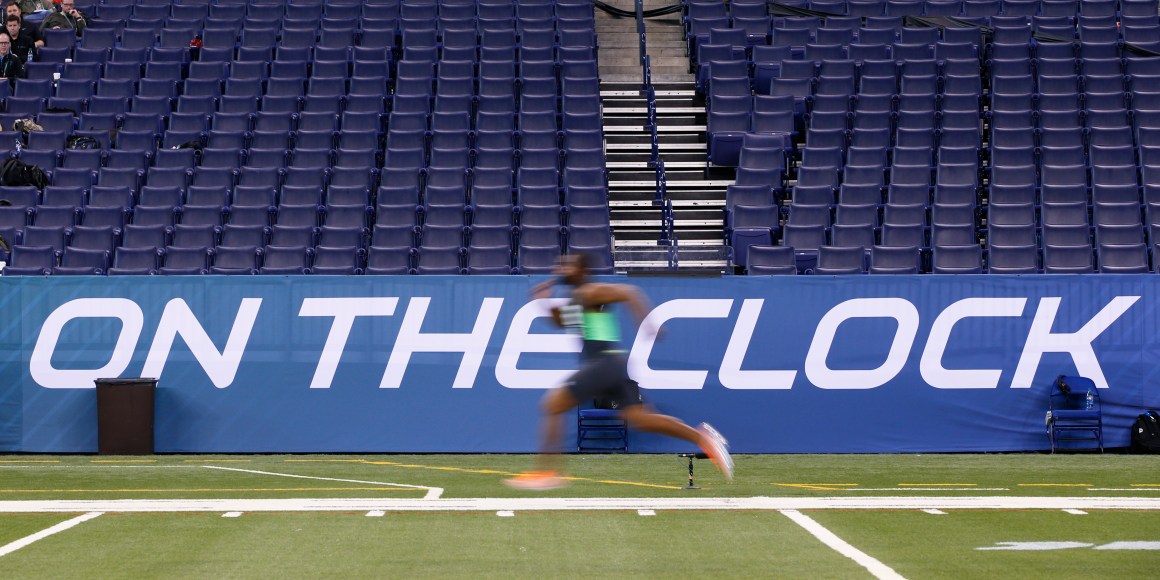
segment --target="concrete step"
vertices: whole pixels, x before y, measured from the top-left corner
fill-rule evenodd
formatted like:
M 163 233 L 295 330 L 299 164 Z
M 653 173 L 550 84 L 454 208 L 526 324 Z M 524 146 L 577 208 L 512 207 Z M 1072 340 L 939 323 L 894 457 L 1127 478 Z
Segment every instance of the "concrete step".
M 637 249 L 653 247 L 658 245 L 657 241 L 660 237 L 660 229 L 640 228 L 631 230 L 637 237 L 623 240 L 617 239 L 615 246 L 630 249 Z M 724 242 L 720 239 L 693 237 L 695 238 L 679 237 L 681 247 L 697 247 L 705 249 L 724 247 Z
M 704 200 L 669 199 L 674 208 L 702 208 L 720 211 L 724 206 L 724 199 Z M 642 208 L 651 206 L 653 200 L 640 199 L 642 200 L 609 200 L 609 207 L 614 209 L 627 208 Z
M 601 61 L 622 51 L 630 51 L 639 56 L 639 37 L 632 35 L 619 35 L 609 38 L 610 35 L 598 35 L 598 41 L 601 50 L 599 55 Z
M 685 81 L 677 81 L 673 82 L 655 81 L 653 85 L 654 93 L 658 96 L 671 94 L 685 96 L 696 94 L 693 79 Z M 630 83 L 620 83 L 608 81 L 607 79 L 602 79 L 600 86 L 601 91 L 639 91 L 640 87 L 634 86 Z
M 614 179 L 619 176 L 614 173 L 610 172 L 609 179 L 611 189 L 614 181 L 618 187 L 631 188 L 643 188 L 655 186 L 655 172 L 649 172 L 649 176 L 635 175 L 636 179 Z M 700 181 L 692 182 L 678 181 L 668 181 L 668 189 L 671 195 L 675 189 L 682 189 L 716 187 L 724 188 L 734 183 L 733 180 L 724 181 L 718 180 Z M 628 175 L 624 177 L 635 177 L 632 175 Z
M 662 115 L 658 113 L 655 120 L 658 127 L 687 127 L 687 131 L 703 131 L 705 123 L 704 115 L 685 114 L 673 115 Z M 611 111 L 605 109 L 604 119 L 605 125 L 621 126 L 626 125 L 639 125 L 647 123 L 647 114 L 644 109 L 636 113 L 622 113 L 616 110 Z
M 643 77 L 643 68 L 639 65 L 627 65 L 619 66 L 603 64 L 599 66 L 599 73 L 601 78 L 614 78 L 620 81 L 631 80 L 636 79 L 637 83 Z
M 671 48 L 658 48 L 648 43 L 646 53 L 649 56 L 650 62 L 653 66 L 662 65 L 683 65 L 686 69 L 689 68 L 689 60 L 683 50 L 677 51 Z
M 709 208 L 690 206 L 688 207 L 673 207 L 674 224 L 682 222 L 686 225 L 723 225 L 723 215 L 719 208 Z M 657 219 L 659 209 L 653 207 L 648 208 L 640 207 L 618 207 L 611 214 L 613 221 L 623 220 Z
M 689 207 L 708 208 L 724 208 L 726 193 L 725 189 L 716 190 L 708 188 L 693 189 L 672 187 L 667 189 L 669 199 L 674 203 Z M 609 203 L 627 207 L 643 207 L 655 202 L 655 179 L 646 187 L 628 187 L 621 184 L 610 184 Z
M 674 127 L 658 125 L 658 135 L 676 134 L 681 135 L 694 135 L 705 131 L 705 125 L 695 126 L 688 126 Z M 647 133 L 644 124 L 634 125 L 612 125 L 606 124 L 604 127 L 605 134 L 614 133 Z
M 671 39 L 657 38 L 653 35 L 646 33 L 646 46 L 649 51 L 659 49 L 679 51 L 679 54 L 688 55 L 688 46 L 683 37 Z
M 651 136 L 632 136 L 618 141 L 605 139 L 606 153 L 636 151 L 646 151 L 651 150 Z M 658 144 L 658 148 L 662 155 L 666 152 L 688 153 L 699 152 L 703 154 L 706 150 L 706 143 L 694 141 L 692 142 L 666 142 Z
M 650 216 L 643 214 L 636 216 L 627 215 L 621 216 L 613 215 L 609 223 L 615 232 L 626 232 L 615 236 L 617 240 L 659 240 L 662 224 L 659 211 Z M 723 231 L 723 221 L 699 220 L 675 218 L 672 223 L 675 231 L 683 232 L 677 236 L 682 238 L 717 242 L 725 238 Z M 628 235 L 627 232 L 636 232 L 642 230 L 655 230 L 656 233 L 648 235 Z
M 675 48 L 685 49 L 688 45 L 684 36 L 684 30 L 680 29 L 675 30 L 651 28 L 645 24 L 645 45 L 657 48 L 661 45 L 672 46 Z
M 661 74 L 654 72 L 652 75 L 653 84 L 659 83 L 672 82 L 692 82 L 694 79 L 693 75 L 689 74 L 680 74 L 672 72 L 668 72 Z
M 612 55 L 603 57 L 599 60 L 599 64 L 603 66 L 640 66 L 640 57 L 636 50 L 631 50 L 632 47 L 626 46 Z
M 699 182 L 677 182 L 668 187 L 668 192 L 671 199 L 676 200 L 687 200 L 723 204 L 727 186 L 704 185 L 711 182 L 701 181 Z M 655 172 L 650 172 L 649 179 L 640 179 L 639 182 L 647 182 L 647 186 L 635 185 L 628 180 L 616 181 L 610 181 L 610 188 L 609 199 L 617 201 L 651 201 L 655 195 L 655 185 L 656 179 Z
M 667 147 L 663 149 L 658 145 L 657 149 L 659 156 L 667 162 L 686 161 L 700 161 L 703 166 L 706 162 L 705 148 L 697 147 L 681 148 Z M 643 159 L 652 152 L 651 144 L 643 144 L 627 148 L 605 148 L 605 153 L 611 161 L 614 155 L 617 161 L 628 161 L 634 159 Z
M 698 145 L 703 149 L 705 145 L 704 136 L 690 133 L 682 134 L 665 134 L 662 140 L 658 134 L 659 145 L 662 150 L 667 146 L 671 146 L 676 150 L 688 149 Z M 647 146 L 651 144 L 651 135 L 639 133 L 614 133 L 605 135 L 605 145 L 643 145 Z
M 648 109 L 646 103 L 632 103 L 637 106 L 625 106 L 617 102 L 610 103 L 606 101 L 604 108 L 605 115 L 647 115 Z M 706 114 L 704 107 L 693 107 L 661 106 L 659 102 L 655 110 L 658 117 L 675 116 L 687 116 L 691 115 L 702 116 Z
M 605 101 L 605 106 L 637 106 L 644 107 L 647 103 L 647 96 L 642 87 L 634 83 L 628 83 L 628 86 L 620 86 L 613 90 L 602 90 L 600 94 Z M 658 89 L 658 83 L 653 82 L 653 97 L 658 108 L 677 107 L 696 107 L 703 112 L 706 104 L 691 90 L 687 93 L 680 91 Z
M 673 208 L 673 225 L 704 226 L 712 226 L 719 227 L 725 225 L 725 219 L 719 210 L 677 209 Z M 627 225 L 640 222 L 659 223 L 660 215 L 659 210 L 652 208 L 635 210 L 631 209 L 618 209 L 611 213 L 612 225 L 622 224 Z
M 608 168 L 639 169 L 647 169 L 651 158 L 651 148 L 626 152 L 620 151 L 606 151 Z M 707 167 L 704 151 L 692 151 L 684 153 L 675 153 L 671 151 L 667 151 L 660 155 L 668 168 L 679 168 L 682 163 L 685 167 L 703 169 Z
M 671 161 L 665 160 L 666 172 L 683 169 L 694 169 L 704 171 L 706 164 L 704 160 L 698 161 Z M 608 169 L 636 169 L 645 170 L 649 169 L 649 163 L 646 161 L 625 161 L 623 162 L 610 160 L 605 162 Z
M 621 82 L 632 82 L 641 83 L 643 78 L 643 73 L 639 72 L 634 74 L 628 73 L 610 73 L 602 72 L 600 75 L 602 79 L 609 80 L 613 80 Z

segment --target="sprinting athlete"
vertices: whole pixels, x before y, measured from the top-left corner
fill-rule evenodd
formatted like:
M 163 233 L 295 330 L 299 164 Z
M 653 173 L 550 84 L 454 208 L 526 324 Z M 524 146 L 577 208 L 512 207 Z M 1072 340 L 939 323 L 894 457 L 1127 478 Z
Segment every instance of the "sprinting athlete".
M 516 489 L 547 490 L 562 487 L 568 483 L 560 474 L 560 442 L 564 413 L 591 399 L 599 398 L 610 401 L 630 427 L 681 439 L 697 444 L 730 481 L 733 474 L 733 463 L 724 438 L 707 423 L 695 429 L 676 418 L 658 413 L 642 401 L 639 385 L 629 377 L 626 353 L 620 349 L 619 325 L 615 315 L 605 307 L 617 303 L 626 303 L 640 324 L 650 310 L 647 301 L 635 287 L 623 284 L 594 283 L 589 280 L 589 262 L 585 253 L 562 256 L 555 269 L 558 278 L 541 283 L 531 290 L 534 299 L 548 298 L 555 283 L 561 283 L 572 287 L 572 301 L 564 307 L 552 309 L 553 320 L 560 326 L 578 334 L 583 338 L 582 367 L 561 386 L 548 392 L 542 402 L 542 418 L 541 449 L 537 469 L 503 481 L 507 485 Z M 656 334 L 657 329 L 641 327 L 640 331 Z

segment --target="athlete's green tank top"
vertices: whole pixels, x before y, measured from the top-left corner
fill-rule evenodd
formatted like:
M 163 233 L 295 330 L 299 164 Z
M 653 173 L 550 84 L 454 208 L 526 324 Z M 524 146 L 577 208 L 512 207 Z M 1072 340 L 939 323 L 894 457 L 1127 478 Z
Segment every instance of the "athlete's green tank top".
M 616 317 L 613 313 L 600 310 L 585 310 L 581 304 L 573 302 L 561 309 L 561 318 L 565 328 L 580 335 L 583 340 L 582 357 L 589 358 L 609 351 L 618 349 L 620 340 L 619 323 Z

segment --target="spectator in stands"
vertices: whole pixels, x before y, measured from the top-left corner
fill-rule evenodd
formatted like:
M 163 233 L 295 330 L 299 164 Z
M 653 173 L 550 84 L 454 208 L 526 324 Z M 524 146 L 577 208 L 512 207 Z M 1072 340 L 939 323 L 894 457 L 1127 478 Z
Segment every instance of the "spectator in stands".
M 74 0 L 62 0 L 60 12 L 55 12 L 45 17 L 44 21 L 41 27 L 41 31 L 52 29 L 66 29 L 71 28 L 75 30 L 77 36 L 80 36 L 85 28 L 87 27 L 87 23 L 83 15 L 76 9 Z
M 17 78 L 23 75 L 23 61 L 13 54 L 11 50 L 12 44 L 12 38 L 6 30 L 0 32 L 0 77 L 8 79 L 9 83 L 14 85 Z
M 6 29 L 11 40 L 12 44 L 10 48 L 12 54 L 13 54 L 22 61 L 28 61 L 35 48 L 35 41 L 30 37 L 25 35 L 21 27 L 21 18 L 18 16 L 7 16 Z
M 6 17 L 17 16 L 20 20 L 20 36 L 26 39 L 31 39 L 36 47 L 44 46 L 44 42 L 40 35 L 39 26 L 27 22 L 23 17 L 22 13 L 18 4 L 13 2 L 6 5 Z
M 48 11 L 50 12 L 56 10 L 52 0 L 19 0 L 18 4 L 22 14 L 29 14 L 37 12 Z M 16 4 L 16 0 L 13 0 L 13 4 Z

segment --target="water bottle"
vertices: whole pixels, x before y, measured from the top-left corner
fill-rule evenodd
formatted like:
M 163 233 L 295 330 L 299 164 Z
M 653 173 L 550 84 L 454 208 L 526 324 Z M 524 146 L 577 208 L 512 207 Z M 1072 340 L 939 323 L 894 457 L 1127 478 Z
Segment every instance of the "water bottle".
M 29 64 L 33 62 L 33 54 L 34 50 L 30 48 L 28 51 L 26 60 Z
M 1094 405 L 1094 396 L 1090 386 L 1086 393 L 1085 402 L 1085 410 L 1091 410 Z

